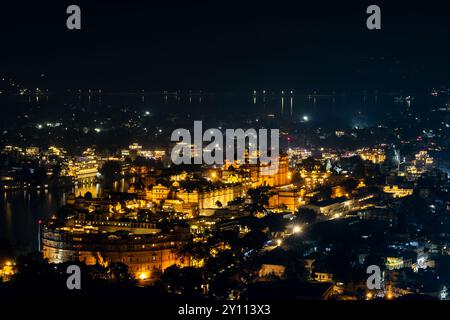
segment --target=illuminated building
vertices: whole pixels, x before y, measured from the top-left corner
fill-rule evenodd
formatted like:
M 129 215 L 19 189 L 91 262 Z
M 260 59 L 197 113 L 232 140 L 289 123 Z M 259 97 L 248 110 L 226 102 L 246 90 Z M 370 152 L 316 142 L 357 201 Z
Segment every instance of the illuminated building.
M 205 209 L 217 208 L 219 202 L 221 206 L 226 206 L 231 201 L 242 196 L 244 192 L 242 184 L 219 184 L 208 186 L 207 187 L 199 185 L 191 189 L 183 188 L 178 181 L 174 181 L 171 187 L 164 186 L 160 184 L 156 185 L 145 191 L 146 196 L 144 200 L 158 204 L 162 202 L 167 206 L 167 209 L 173 209 L 181 212 L 194 213 L 197 209 L 201 211 Z M 129 190 L 129 192 L 135 192 L 134 188 L 133 190 Z
M 1 263 L 0 266 L 0 279 L 2 279 L 4 281 L 8 281 L 16 272 L 15 268 L 15 264 L 14 262 L 10 260 L 7 260 Z
M 331 174 L 327 169 L 321 162 L 310 157 L 311 158 L 304 159 L 301 163 L 296 166 L 301 177 L 303 181 L 303 187 L 309 190 L 315 189 L 317 187 L 324 184 L 330 176 Z
M 165 157 L 165 151 L 159 150 L 144 150 L 142 146 L 136 143 L 134 143 L 127 148 L 129 149 L 125 149 L 121 150 L 121 154 L 123 158 L 128 157 L 130 157 L 133 161 L 137 157 L 139 156 L 147 158 L 156 159 L 161 159 L 164 155 Z
M 133 143 L 133 144 L 129 146 L 129 150 L 135 150 L 137 151 L 142 150 L 142 146 L 137 143 Z
M 333 282 L 333 275 L 332 273 L 322 272 L 314 272 L 314 280 L 320 282 Z
M 394 198 L 400 198 L 408 196 L 413 194 L 413 189 L 411 188 L 399 188 L 398 184 L 394 186 L 386 186 L 383 188 L 383 192 L 392 194 Z
M 273 276 L 281 278 L 283 278 L 285 273 L 285 266 L 281 265 L 269 264 L 262 264 L 261 267 L 258 272 L 258 277 L 263 278 Z
M 78 157 L 74 159 L 69 160 L 68 162 L 67 175 L 74 177 L 75 181 L 81 184 L 95 183 L 98 173 L 99 164 L 95 155 L 95 151 L 92 149 L 88 149 L 84 152 L 82 157 Z
M 63 157 L 66 152 L 63 149 L 55 147 L 56 146 L 50 146 L 48 149 L 48 154 L 51 155 L 55 155 L 59 157 Z
M 30 156 L 35 156 L 39 155 L 39 148 L 37 147 L 27 147 L 25 150 L 25 155 Z
M 330 173 L 317 170 L 308 171 L 304 169 L 300 171 L 301 176 L 304 180 L 304 186 L 308 189 L 312 189 L 316 188 L 316 187 L 324 184 L 330 175 Z
M 404 267 L 404 262 L 402 257 L 387 257 L 386 260 L 386 266 L 388 270 L 391 270 L 400 269 Z
M 173 181 L 182 181 L 187 179 L 188 177 L 188 173 L 185 171 L 182 172 L 177 174 L 175 174 L 170 176 L 170 180 Z
M 312 154 L 311 151 L 305 149 L 299 148 L 289 148 L 287 152 L 290 160 L 293 160 L 295 163 L 295 160 L 301 160 L 309 158 Z
M 214 188 L 208 189 L 196 189 L 191 191 L 184 189 L 179 189 L 176 193 L 176 197 L 181 200 L 185 203 L 192 203 L 197 204 L 200 210 L 210 208 L 216 208 L 219 201 L 223 206 L 226 206 L 228 202 L 234 200 L 234 199 L 243 195 L 243 190 L 241 185 L 237 184 L 237 185 L 230 184 L 228 185 L 222 185 Z
M 276 208 L 283 207 L 287 208 L 290 212 L 295 212 L 297 208 L 301 205 L 306 204 L 302 200 L 305 195 L 305 190 L 301 189 L 291 186 L 287 187 L 281 187 L 274 190 L 273 195 L 270 196 L 269 201 L 269 207 Z
M 345 197 L 349 198 L 350 197 L 350 193 L 354 190 L 350 190 L 346 187 L 341 185 L 336 185 L 332 187 L 331 188 L 331 197 L 334 198 L 340 198 Z M 360 188 L 364 187 L 364 183 L 359 182 L 361 183 L 358 184 L 357 189 L 359 185 Z
M 289 184 L 290 182 L 289 163 L 287 155 L 280 154 L 278 162 L 278 168 L 270 168 L 269 164 L 261 164 L 259 168 L 259 178 L 258 182 L 260 186 L 269 186 L 274 187 L 283 186 Z
M 354 200 L 345 198 L 337 198 L 333 199 L 327 200 L 307 204 L 301 208 L 313 209 L 317 214 L 319 214 L 326 216 L 336 217 L 340 217 L 344 215 L 351 210 L 354 204 Z
M 386 155 L 383 149 L 379 149 L 375 148 L 372 149 L 366 148 L 358 150 L 357 149 L 357 153 L 363 160 L 373 162 L 371 163 L 378 164 L 383 163 L 386 159 Z
M 430 156 L 427 151 L 420 151 L 419 153 L 415 155 L 415 159 L 414 164 L 416 167 L 421 168 L 431 169 L 433 165 L 434 161 L 433 157 Z
M 188 151 L 189 149 L 190 157 L 190 158 L 194 158 L 197 157 L 202 156 L 203 150 L 203 149 L 195 144 L 189 144 L 185 142 L 178 142 L 175 144 L 180 151 L 181 149 L 180 156 L 183 156 L 183 150 L 187 149 Z
M 415 159 L 405 165 L 406 176 L 409 180 L 413 180 L 418 178 L 419 177 L 424 173 L 429 170 L 433 169 L 434 165 L 435 165 L 433 157 L 430 156 L 427 151 L 420 151 L 419 153 L 415 155 Z
M 23 152 L 22 148 L 14 146 L 8 145 L 4 147 L 3 151 L 7 153 L 18 152 L 16 153 L 21 153 Z
M 252 181 L 255 182 L 257 178 L 257 170 L 251 171 L 248 169 L 241 168 L 237 163 L 230 164 L 226 163 L 221 171 L 221 181 L 224 183 L 241 183 L 248 188 L 251 188 Z
M 254 164 L 250 163 L 238 164 L 239 163 L 225 164 L 222 173 L 222 179 L 228 182 L 237 181 L 235 182 L 243 183 L 246 188 L 255 188 L 261 186 L 277 187 L 287 185 L 291 183 L 292 174 L 289 170 L 289 161 L 287 155 L 281 154 L 278 160 L 278 166 L 271 166 L 267 163 L 262 163 L 258 162 Z
M 94 183 L 96 180 L 98 172 L 98 165 L 96 160 L 81 160 L 77 161 L 69 161 L 69 175 L 74 177 L 77 182 L 82 184 L 87 183 Z
M 150 190 L 146 191 L 146 200 L 147 200 L 155 202 L 159 202 L 163 200 L 167 199 L 170 192 L 170 189 L 160 184 L 157 185 L 152 187 Z

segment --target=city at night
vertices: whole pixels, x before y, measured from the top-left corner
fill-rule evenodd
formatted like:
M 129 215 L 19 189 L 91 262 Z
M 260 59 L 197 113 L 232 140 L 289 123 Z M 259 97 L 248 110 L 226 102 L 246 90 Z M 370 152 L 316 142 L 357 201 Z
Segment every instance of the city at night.
M 450 298 L 450 35 L 450 12 L 444 1 L 152 1 L 39 1 L 3 3 L 0 13 L 0 301 L 43 300 L 53 307 L 59 301 L 117 301 L 138 303 L 170 318 L 195 319 L 248 317 L 255 318 L 281 318 L 281 311 L 317 310 L 365 305 L 369 310 L 407 303 L 445 305 Z

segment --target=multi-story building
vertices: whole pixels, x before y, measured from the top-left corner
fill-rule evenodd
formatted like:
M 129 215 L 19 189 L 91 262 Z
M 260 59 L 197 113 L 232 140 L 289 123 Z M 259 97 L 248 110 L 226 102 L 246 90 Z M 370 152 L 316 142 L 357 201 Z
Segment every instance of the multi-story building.
M 153 277 L 155 272 L 162 271 L 172 265 L 189 266 L 189 257 L 179 255 L 179 249 L 191 239 L 189 229 L 177 226 L 169 232 L 161 232 L 154 224 L 121 222 L 122 221 L 99 221 L 93 222 L 84 220 L 82 221 L 67 221 L 66 225 L 59 227 L 46 226 L 42 233 L 43 257 L 51 263 L 58 263 L 74 261 L 84 262 L 89 265 L 99 264 L 106 266 L 112 263 L 122 262 L 128 266 L 130 274 L 136 278 L 143 280 Z
M 235 198 L 243 196 L 244 190 L 242 184 L 219 184 L 206 187 L 200 185 L 197 187 L 190 189 L 181 187 L 179 182 L 175 181 L 171 187 L 164 186 L 160 184 L 152 187 L 146 191 L 146 200 L 156 203 L 166 202 L 170 204 L 180 211 L 188 211 L 195 208 L 201 211 L 205 209 L 221 207 L 222 206 L 226 206 L 228 202 L 234 200 Z

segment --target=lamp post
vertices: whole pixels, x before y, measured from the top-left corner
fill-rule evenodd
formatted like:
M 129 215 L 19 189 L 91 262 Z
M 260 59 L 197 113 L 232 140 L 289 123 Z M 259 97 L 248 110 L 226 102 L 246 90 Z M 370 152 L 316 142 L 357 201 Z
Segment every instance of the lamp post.
M 41 229 L 42 221 L 40 218 L 38 221 L 38 250 L 40 253 L 41 249 Z

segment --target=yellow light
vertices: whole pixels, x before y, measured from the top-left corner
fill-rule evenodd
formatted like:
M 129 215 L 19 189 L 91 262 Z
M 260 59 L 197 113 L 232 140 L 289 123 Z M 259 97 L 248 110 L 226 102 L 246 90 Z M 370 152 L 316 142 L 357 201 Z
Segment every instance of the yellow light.
M 366 295 L 366 299 L 369 300 L 373 298 L 373 294 L 370 292 L 369 291 Z
M 293 233 L 298 233 L 302 232 L 302 228 L 299 226 L 294 226 L 293 231 Z
M 139 279 L 142 280 L 146 280 L 147 278 L 147 277 L 146 273 L 140 273 L 139 275 Z
M 394 299 L 392 298 L 394 297 L 392 293 L 388 293 L 387 295 L 387 299 L 392 300 L 390 299 Z
M 12 264 L 12 262 L 11 261 L 7 261 L 6 264 L 6 266 L 11 266 Z
M 281 246 L 282 242 L 282 240 L 280 239 L 277 240 L 277 245 L 280 246 Z

